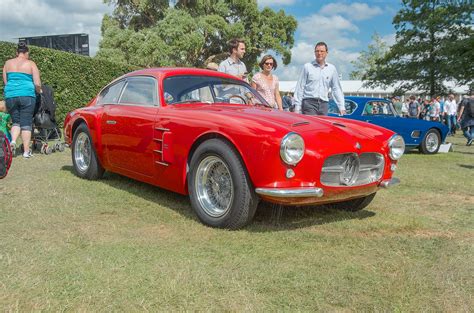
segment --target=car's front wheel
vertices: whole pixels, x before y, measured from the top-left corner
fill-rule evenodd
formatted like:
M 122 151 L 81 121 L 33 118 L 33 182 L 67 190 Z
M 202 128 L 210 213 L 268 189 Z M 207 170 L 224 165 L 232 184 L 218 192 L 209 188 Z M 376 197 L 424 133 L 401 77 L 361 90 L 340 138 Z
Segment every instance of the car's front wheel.
M 435 129 L 430 129 L 425 135 L 423 138 L 421 145 L 419 147 L 419 151 L 424 154 L 433 154 L 437 153 L 440 147 L 441 143 L 441 137 L 439 132 Z
M 371 203 L 374 198 L 376 194 L 377 193 L 374 193 L 367 196 L 359 198 L 336 203 L 326 204 L 327 207 L 334 209 L 349 211 L 354 212 L 359 211 L 365 208 Z
M 251 221 L 255 213 L 258 203 L 258 198 L 255 193 L 244 166 L 237 153 L 231 145 L 225 141 L 220 139 L 210 139 L 201 144 L 196 150 L 191 159 L 190 166 L 190 174 L 188 178 L 188 188 L 190 196 L 191 204 L 199 219 L 205 224 L 214 227 L 233 229 L 237 229 L 243 227 Z
M 87 179 L 92 180 L 100 179 L 104 173 L 104 169 L 100 164 L 95 151 L 88 128 L 85 124 L 79 125 L 74 134 L 72 142 L 72 159 L 74 171 L 77 176 Z

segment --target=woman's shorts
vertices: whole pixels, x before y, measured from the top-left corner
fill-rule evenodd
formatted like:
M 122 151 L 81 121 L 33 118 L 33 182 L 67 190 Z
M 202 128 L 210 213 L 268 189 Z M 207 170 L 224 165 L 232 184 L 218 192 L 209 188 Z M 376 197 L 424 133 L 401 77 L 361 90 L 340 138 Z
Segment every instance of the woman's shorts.
M 7 109 L 12 119 L 12 126 L 19 126 L 22 130 L 31 131 L 32 129 L 33 117 L 36 101 L 35 97 L 26 97 L 22 96 L 18 97 L 9 98 L 5 100 Z

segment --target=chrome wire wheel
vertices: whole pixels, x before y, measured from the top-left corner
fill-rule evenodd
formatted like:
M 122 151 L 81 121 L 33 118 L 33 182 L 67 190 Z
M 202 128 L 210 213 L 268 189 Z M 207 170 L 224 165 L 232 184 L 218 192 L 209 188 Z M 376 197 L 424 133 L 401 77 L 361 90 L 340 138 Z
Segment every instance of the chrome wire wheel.
M 227 165 L 223 161 L 222 159 L 216 156 L 208 156 L 199 163 L 196 173 L 194 186 L 198 201 L 205 213 L 215 218 L 223 216 L 229 211 L 233 201 L 234 193 L 233 183 L 230 171 Z
M 439 138 L 437 134 L 438 133 L 432 132 L 428 134 L 427 133 L 426 142 L 426 150 L 431 153 L 433 153 L 438 149 L 439 143 Z
M 87 171 L 90 165 L 92 153 L 92 149 L 90 140 L 87 134 L 83 132 L 79 133 L 75 142 L 74 151 L 74 155 L 75 163 L 79 171 L 83 173 Z

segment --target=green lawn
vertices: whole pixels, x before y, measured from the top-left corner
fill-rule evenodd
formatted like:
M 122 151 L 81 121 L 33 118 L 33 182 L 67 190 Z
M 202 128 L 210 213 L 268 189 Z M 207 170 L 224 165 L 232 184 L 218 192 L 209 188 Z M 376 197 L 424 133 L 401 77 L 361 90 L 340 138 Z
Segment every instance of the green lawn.
M 36 155 L 31 159 L 15 158 L 9 175 L 0 182 L 0 308 L 4 311 L 195 311 L 420 311 L 469 312 L 474 305 L 474 147 L 465 147 L 465 140 L 459 135 L 448 140 L 454 143 L 454 152 L 431 156 L 409 153 L 401 159 L 396 175 L 403 181 L 401 185 L 393 189 L 380 191 L 368 209 L 355 213 L 340 212 L 321 208 L 289 208 L 282 212 L 268 204 L 260 205 L 254 223 L 241 231 L 229 231 L 209 228 L 201 224 L 193 214 L 188 198 L 113 174 L 107 173 L 104 180 L 93 182 L 80 179 L 73 175 L 70 150 L 48 156 Z

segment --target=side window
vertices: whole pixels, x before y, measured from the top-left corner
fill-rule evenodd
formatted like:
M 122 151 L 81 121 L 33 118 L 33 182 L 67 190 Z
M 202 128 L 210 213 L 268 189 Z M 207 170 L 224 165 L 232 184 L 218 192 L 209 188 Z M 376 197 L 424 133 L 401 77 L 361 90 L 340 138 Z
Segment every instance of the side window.
M 119 103 L 122 104 L 128 104 L 137 105 L 152 106 L 158 104 L 157 97 L 157 85 L 155 79 L 151 77 L 131 77 L 127 78 L 127 82 L 120 98 Z
M 120 94 L 125 82 L 126 81 L 122 80 L 121 81 L 114 83 L 114 84 L 107 87 L 100 93 L 97 103 L 98 105 L 103 104 L 113 104 L 118 103 L 118 100 L 120 96 Z
M 371 102 L 367 102 L 364 108 L 363 115 L 378 115 L 393 116 L 393 114 L 391 106 L 388 102 L 382 101 L 369 101 Z

